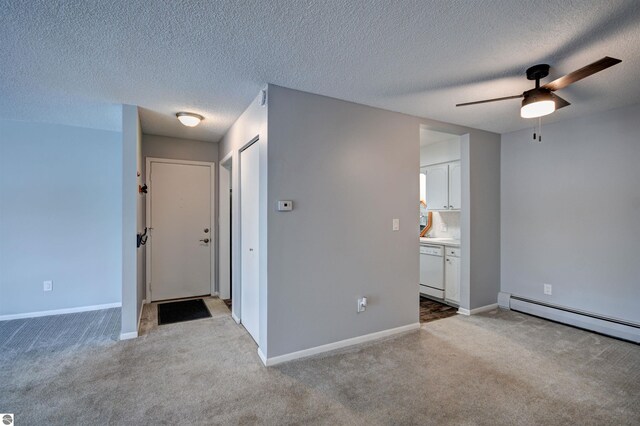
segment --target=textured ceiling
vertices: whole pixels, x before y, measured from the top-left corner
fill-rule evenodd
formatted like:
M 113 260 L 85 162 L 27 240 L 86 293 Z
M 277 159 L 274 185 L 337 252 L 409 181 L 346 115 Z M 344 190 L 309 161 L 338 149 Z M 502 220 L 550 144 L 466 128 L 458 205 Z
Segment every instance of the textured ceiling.
M 543 62 L 551 64 L 551 79 L 608 55 L 622 59 L 622 63 L 558 93 L 573 104 L 547 118 L 551 121 L 640 102 L 640 2 L 636 0 L 486 1 L 456 0 L 443 1 L 309 0 L 128 1 L 34 0 L 28 2 L 0 0 L 0 118 L 44 121 L 119 130 L 118 103 L 136 104 L 142 107 L 142 123 L 144 132 L 216 142 L 267 82 L 416 115 L 503 133 L 534 125 L 519 117 L 519 100 L 455 109 L 455 103 L 518 94 L 532 86 L 523 75 L 528 66 Z M 182 110 L 200 113 L 207 119 L 195 129 L 184 128 L 173 115 Z

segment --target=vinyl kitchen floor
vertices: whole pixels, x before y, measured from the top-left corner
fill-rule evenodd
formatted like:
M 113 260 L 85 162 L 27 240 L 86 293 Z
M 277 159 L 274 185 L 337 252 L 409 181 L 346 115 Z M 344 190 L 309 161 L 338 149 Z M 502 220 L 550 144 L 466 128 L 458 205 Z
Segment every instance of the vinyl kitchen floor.
M 457 314 L 457 308 L 420 296 L 420 322 L 425 323 L 453 316 Z

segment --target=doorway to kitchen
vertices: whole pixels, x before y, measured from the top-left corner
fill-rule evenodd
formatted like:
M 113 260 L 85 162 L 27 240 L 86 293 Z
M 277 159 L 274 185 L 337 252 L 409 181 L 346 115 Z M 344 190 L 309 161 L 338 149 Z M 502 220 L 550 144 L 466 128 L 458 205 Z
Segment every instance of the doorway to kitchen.
M 421 125 L 420 130 L 420 245 L 419 249 L 420 263 L 419 285 L 420 293 L 420 321 L 426 322 L 455 315 L 460 304 L 461 216 L 462 204 L 461 153 L 461 139 L 459 135 L 443 132 Z

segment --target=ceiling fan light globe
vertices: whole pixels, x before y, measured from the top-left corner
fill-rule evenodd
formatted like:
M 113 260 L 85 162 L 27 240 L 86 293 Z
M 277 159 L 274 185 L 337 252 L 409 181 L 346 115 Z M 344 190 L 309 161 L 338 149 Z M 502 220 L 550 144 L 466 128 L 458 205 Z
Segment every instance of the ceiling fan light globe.
M 536 118 L 551 114 L 556 110 L 556 104 L 553 95 L 550 91 L 543 89 L 539 89 L 535 89 L 525 93 L 521 108 L 521 117 L 526 118 Z

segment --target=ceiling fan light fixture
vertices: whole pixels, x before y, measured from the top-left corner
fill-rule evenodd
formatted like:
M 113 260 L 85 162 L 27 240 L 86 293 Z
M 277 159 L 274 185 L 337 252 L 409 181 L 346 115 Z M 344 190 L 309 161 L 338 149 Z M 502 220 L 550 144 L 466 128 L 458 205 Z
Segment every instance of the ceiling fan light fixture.
M 184 125 L 188 127 L 194 127 L 198 125 L 204 118 L 204 117 L 198 114 L 185 112 L 177 112 L 176 116 L 180 122 Z
M 530 94 L 526 94 L 522 102 L 521 113 L 521 117 L 526 118 L 536 118 L 551 114 L 556 110 L 556 104 L 552 94 L 550 91 L 536 90 Z

